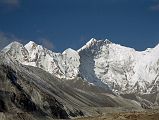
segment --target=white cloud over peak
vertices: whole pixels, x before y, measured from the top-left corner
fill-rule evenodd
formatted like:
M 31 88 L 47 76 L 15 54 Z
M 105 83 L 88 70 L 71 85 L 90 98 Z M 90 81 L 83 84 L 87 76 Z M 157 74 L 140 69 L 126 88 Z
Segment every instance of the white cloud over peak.
M 20 2 L 19 0 L 0 0 L 0 4 L 1 4 L 12 6 L 16 6 L 15 7 L 19 6 Z
M 155 11 L 159 11 L 159 3 L 157 4 L 156 4 L 150 7 L 150 9 Z

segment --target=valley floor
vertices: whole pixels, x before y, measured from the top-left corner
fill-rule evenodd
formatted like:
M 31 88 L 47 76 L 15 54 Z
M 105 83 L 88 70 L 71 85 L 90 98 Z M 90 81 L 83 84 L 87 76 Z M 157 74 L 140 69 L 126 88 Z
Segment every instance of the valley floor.
M 98 109 L 99 111 L 97 115 L 97 113 L 94 113 L 94 116 L 84 117 L 79 116 L 79 118 L 73 118 L 71 119 L 78 120 L 159 120 L 159 109 L 151 110 L 153 109 L 148 110 L 127 112 L 126 111 L 121 112 L 120 109 L 103 108 L 99 110 L 100 109 L 98 108 L 94 108 L 94 110 L 96 110 Z M 25 112 L 12 114 L 10 113 L 6 113 L 0 112 L 0 120 L 53 120 L 55 119 L 48 116 L 39 116 L 39 117 L 34 114 L 35 113 L 31 113 Z M 108 109 L 109 111 L 109 112 L 107 111 Z M 56 120 L 58 120 L 57 118 Z
M 126 112 L 112 113 L 108 113 L 104 114 L 94 117 L 90 117 L 80 118 L 76 120 L 159 120 L 159 110 L 148 110 L 150 111 L 140 112 Z

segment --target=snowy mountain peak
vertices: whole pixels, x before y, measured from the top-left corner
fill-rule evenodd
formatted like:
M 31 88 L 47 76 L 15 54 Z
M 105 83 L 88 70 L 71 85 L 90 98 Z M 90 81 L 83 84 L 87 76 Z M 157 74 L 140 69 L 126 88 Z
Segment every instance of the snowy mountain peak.
M 29 42 L 24 46 L 27 48 L 35 46 L 37 46 L 37 44 L 35 42 L 31 41 Z
M 55 53 L 31 41 L 24 46 L 18 42 L 14 42 L 10 44 L 1 51 L 5 52 L 5 53 L 21 63 L 27 65 L 38 67 L 50 73 L 59 78 L 73 79 L 78 76 L 82 77 L 89 82 L 95 85 L 102 87 L 106 87 L 118 93 L 127 92 L 125 93 L 134 92 L 149 93 L 153 91 L 157 86 L 153 83 L 159 83 L 159 45 L 153 48 L 142 51 L 135 51 L 134 49 L 115 44 L 108 40 L 97 40 L 93 38 L 88 42 L 80 49 L 76 51 L 70 48 L 66 49 L 63 53 Z
M 16 41 L 12 41 L 14 42 L 10 43 L 10 45 L 22 45 L 22 44 Z
M 27 44 L 29 45 L 30 43 L 30 45 L 35 44 L 37 44 L 33 41 L 29 41 Z
M 55 53 L 45 48 L 42 47 L 44 46 L 39 45 L 32 41 L 31 41 L 24 46 L 22 44 L 15 42 L 14 42 L 10 44 L 5 48 L 3 50 L 4 53 L 8 54 L 12 58 L 16 60 L 25 65 L 34 66 L 34 67 L 38 67 L 50 73 L 59 78 L 61 78 L 72 79 L 76 77 L 79 71 L 78 72 L 78 68 L 80 64 L 79 60 L 80 58 L 78 52 L 70 48 L 66 49 L 63 53 Z
M 17 48 L 18 46 L 18 48 L 23 46 L 23 45 L 16 41 L 15 41 L 11 43 L 4 48 L 3 49 L 3 50 L 1 51 L 6 52 L 13 48 Z
M 29 53 L 36 49 L 42 49 L 44 48 L 40 45 L 39 45 L 32 41 L 28 42 L 24 47 L 28 50 Z
M 69 48 L 65 50 L 62 54 L 73 53 L 77 53 L 77 51 L 73 50 L 75 49 Z
M 84 49 L 88 49 L 89 48 L 97 43 L 97 40 L 94 38 L 93 38 L 89 40 L 83 47 L 78 50 L 78 52 L 79 52 Z
M 79 52 L 86 49 L 94 48 L 95 46 L 98 47 L 105 45 L 111 44 L 113 43 L 109 40 L 108 39 L 104 40 L 97 40 L 94 38 L 91 39 L 91 40 L 86 43 L 83 47 L 78 50 L 78 52 Z
M 103 41 L 107 44 L 112 44 L 112 42 L 110 40 L 106 39 Z
M 85 46 L 89 46 L 87 47 L 92 46 L 98 44 L 103 44 L 101 43 L 105 44 L 103 43 L 107 44 L 111 44 L 112 42 L 111 41 L 107 39 L 103 40 L 97 40 L 94 38 L 93 38 L 85 44 L 87 45 Z
M 2 50 L 3 52 L 10 56 L 14 59 L 20 62 L 20 63 L 24 61 L 28 61 L 28 52 L 23 45 L 18 42 L 15 41 L 11 43 Z
M 90 41 L 87 42 L 86 45 L 89 46 L 96 43 L 98 41 L 94 38 L 91 38 Z

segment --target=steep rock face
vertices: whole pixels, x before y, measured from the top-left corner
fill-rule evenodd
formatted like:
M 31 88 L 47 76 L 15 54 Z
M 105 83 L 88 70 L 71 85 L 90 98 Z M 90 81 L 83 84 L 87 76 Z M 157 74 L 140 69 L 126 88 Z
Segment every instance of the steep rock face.
M 93 39 L 87 43 L 83 48 L 79 50 L 79 52 L 81 59 L 80 71 L 81 71 L 86 79 L 90 80 L 91 83 L 93 83 L 97 84 L 98 82 L 102 82 L 108 85 L 110 89 L 118 91 L 121 91 L 126 89 L 126 85 L 130 84 L 129 83 L 130 77 L 131 77 L 133 73 L 133 68 L 135 63 L 135 57 L 133 56 L 137 55 L 137 53 L 134 49 L 123 47 L 119 45 L 114 44 L 107 40 L 104 41 L 100 40 L 98 41 Z M 89 66 L 93 67 L 92 68 L 91 70 Z M 92 75 L 90 74 L 94 72 L 94 74 Z M 87 66 L 85 65 L 86 63 L 87 65 Z
M 154 87 L 154 83 L 157 83 L 154 81 L 158 81 L 158 77 L 159 73 L 158 71 L 159 51 L 159 46 L 156 46 L 155 48 L 144 51 L 138 52 L 140 51 L 135 51 L 134 49 L 121 46 L 117 44 L 111 43 L 110 41 L 106 40 L 105 41 L 99 40 L 91 39 L 87 44 L 80 49 L 78 51 L 81 59 L 80 60 L 80 74 L 90 82 L 96 85 L 98 85 L 102 83 L 100 82 L 104 83 L 109 86 L 109 88 L 116 92 L 123 93 L 133 93 L 137 92 L 144 93 L 150 93 Z
M 104 83 L 102 82 L 100 77 L 98 77 L 98 72 L 102 73 L 102 71 L 105 76 L 107 69 L 106 70 L 107 65 L 107 60 L 108 54 L 109 54 L 107 50 L 102 52 L 103 51 L 98 51 L 100 50 L 102 45 L 106 45 L 110 41 L 98 41 L 94 39 L 91 39 L 88 43 L 79 50 L 78 50 L 80 57 L 80 64 L 79 68 L 80 74 L 82 77 L 83 78 L 87 80 L 91 83 L 95 85 L 96 85 L 107 88 L 108 89 L 109 89 L 109 85 L 108 87 L 106 82 L 106 84 L 102 84 Z M 96 61 L 96 59 L 100 58 L 99 65 Z M 101 55 L 99 54 L 104 54 L 101 59 L 100 60 Z M 102 70 L 100 71 L 96 70 L 98 69 Z M 109 48 L 106 46 L 106 50 L 107 49 Z

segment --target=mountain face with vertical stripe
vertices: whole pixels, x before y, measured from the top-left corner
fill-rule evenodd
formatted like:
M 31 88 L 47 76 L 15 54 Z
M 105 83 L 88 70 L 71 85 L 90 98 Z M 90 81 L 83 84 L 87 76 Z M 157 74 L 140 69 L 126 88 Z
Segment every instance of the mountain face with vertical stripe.
M 63 53 L 56 53 L 49 50 L 40 45 L 37 44 L 31 41 L 25 45 L 23 45 L 17 42 L 14 42 L 5 47 L 2 52 L 8 55 L 11 59 L 15 60 L 24 65 L 32 66 L 40 68 L 52 74 L 58 78 L 63 79 L 68 79 L 66 80 L 74 79 L 79 77 L 87 81 L 92 85 L 101 87 L 112 91 L 116 94 L 127 93 L 153 93 L 159 90 L 159 44 L 153 48 L 149 48 L 144 51 L 137 51 L 132 48 L 122 46 L 118 44 L 113 43 L 108 40 L 97 40 L 93 38 L 82 47 L 77 51 L 70 48 L 66 49 Z

